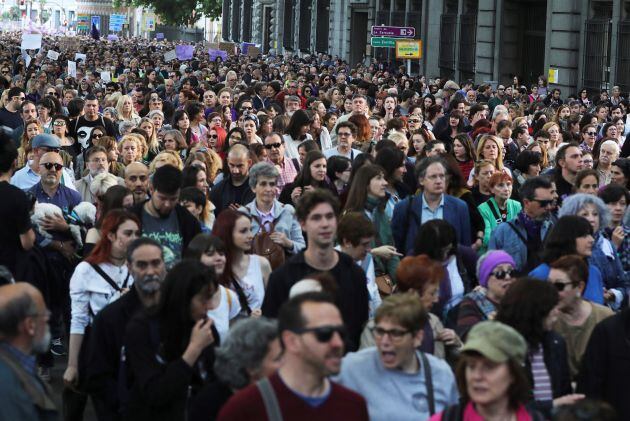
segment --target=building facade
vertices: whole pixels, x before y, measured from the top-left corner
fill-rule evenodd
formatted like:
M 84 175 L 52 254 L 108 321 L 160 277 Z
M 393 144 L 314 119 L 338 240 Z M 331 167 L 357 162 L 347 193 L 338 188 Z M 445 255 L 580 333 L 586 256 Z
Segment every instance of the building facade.
M 456 80 L 473 79 L 478 83 L 489 81 L 508 83 L 514 74 L 525 84 L 535 83 L 539 75 L 547 75 L 550 68 L 557 69 L 558 81 L 555 85 L 568 93 L 584 87 L 592 91 L 618 85 L 626 92 L 630 90 L 630 0 L 223 0 L 222 38 L 226 41 L 260 43 L 263 53 L 296 54 L 328 53 L 354 64 L 373 57 L 383 60 L 395 60 L 393 48 L 370 48 L 370 33 L 372 25 L 411 26 L 416 29 L 416 37 L 423 40 L 423 59 L 412 63 L 412 72 L 429 76 L 447 76 Z

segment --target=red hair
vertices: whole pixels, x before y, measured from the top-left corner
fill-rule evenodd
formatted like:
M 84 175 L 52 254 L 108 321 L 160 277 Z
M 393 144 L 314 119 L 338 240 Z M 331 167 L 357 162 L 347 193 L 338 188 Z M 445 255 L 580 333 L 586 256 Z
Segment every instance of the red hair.
M 508 174 L 504 172 L 500 171 L 496 171 L 496 172 L 492 174 L 489 180 L 489 187 L 493 187 L 502 182 L 510 183 L 514 183 L 512 177 Z
M 214 149 L 219 155 L 223 159 L 225 158 L 226 154 L 224 150 L 224 146 L 227 135 L 226 130 L 220 126 L 216 126 L 209 129 L 210 130 L 215 130 L 217 134 L 217 140 Z
M 233 233 L 237 220 L 243 217 L 249 219 L 249 216 L 241 212 L 228 208 L 220 212 L 213 225 L 212 234 L 222 240 L 225 246 L 225 253 L 226 261 L 225 268 L 220 280 L 220 283 L 225 286 L 229 286 L 235 280 L 232 268 L 234 251 L 235 247 L 233 239 Z
M 115 234 L 119 227 L 125 222 L 132 219 L 140 228 L 141 224 L 137 216 L 123 209 L 113 209 L 108 212 L 103 219 L 101 225 L 101 237 L 90 254 L 85 260 L 87 263 L 98 264 L 104 263 L 110 261 L 112 244 L 107 235 L 111 233 Z
M 422 296 L 427 286 L 431 284 L 439 284 L 445 275 L 444 269 L 441 264 L 437 263 L 426 255 L 408 256 L 402 259 L 396 271 L 397 285 L 399 291 L 404 292 L 411 290 L 415 290 Z

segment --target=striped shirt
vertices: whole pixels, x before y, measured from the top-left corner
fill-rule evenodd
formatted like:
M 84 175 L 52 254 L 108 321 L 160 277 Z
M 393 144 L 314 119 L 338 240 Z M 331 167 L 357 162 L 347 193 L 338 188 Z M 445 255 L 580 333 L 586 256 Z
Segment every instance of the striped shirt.
M 552 388 L 550 376 L 544 361 L 544 355 L 541 345 L 535 350 L 530 352 L 530 358 L 533 381 L 534 381 L 534 388 L 533 393 L 535 401 L 549 401 L 553 399 Z

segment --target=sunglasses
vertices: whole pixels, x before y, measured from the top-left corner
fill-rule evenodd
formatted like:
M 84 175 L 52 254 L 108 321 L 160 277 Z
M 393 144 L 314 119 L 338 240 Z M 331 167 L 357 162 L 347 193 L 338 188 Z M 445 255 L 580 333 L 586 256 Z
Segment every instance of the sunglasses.
M 573 282 L 562 282 L 554 280 L 554 281 L 551 282 L 553 286 L 557 289 L 558 292 L 560 292 L 564 291 L 567 286 L 575 286 L 575 283 Z
M 494 272 L 491 273 L 491 275 L 500 280 L 506 279 L 507 277 L 512 278 L 515 273 L 515 270 L 511 269 L 507 269 L 509 270 L 501 270 Z
M 57 126 L 62 126 L 66 125 L 65 121 L 56 121 L 52 123 L 54 124 L 52 125 Z
M 208 135 L 209 138 L 216 139 L 218 138 L 218 135 L 216 134 L 212 135 Z
M 253 110 L 253 107 L 241 107 L 240 109 L 241 111 L 246 110 Z
M 595 136 L 596 134 L 596 132 L 585 132 L 586 135 L 591 136 Z
M 553 200 L 546 200 L 532 199 L 532 201 L 539 203 L 540 206 L 544 208 L 549 206 L 555 201 Z
M 411 119 L 407 121 L 410 123 L 420 123 L 420 120 L 418 119 Z
M 264 145 L 266 149 L 271 150 L 273 148 L 277 148 L 279 149 L 281 147 L 283 143 L 282 142 L 278 142 L 280 143 L 266 144 Z
M 104 136 L 103 134 L 95 134 L 94 133 L 93 138 L 98 139 Z
M 335 333 L 338 333 L 342 338 L 342 339 L 346 337 L 347 331 L 344 325 L 337 326 L 324 326 L 312 328 L 303 328 L 292 331 L 297 334 L 313 333 L 318 342 L 323 343 L 329 342 L 332 338 Z
M 64 165 L 56 163 L 52 163 L 48 162 L 39 164 L 47 170 L 55 169 L 55 171 L 61 171 Z

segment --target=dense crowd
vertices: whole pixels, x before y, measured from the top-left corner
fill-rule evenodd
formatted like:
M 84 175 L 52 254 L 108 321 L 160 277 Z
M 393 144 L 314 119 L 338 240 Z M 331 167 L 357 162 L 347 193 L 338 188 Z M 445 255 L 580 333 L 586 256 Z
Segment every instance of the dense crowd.
M 41 50 L 20 50 L 20 33 L 0 35 L 0 276 L 6 285 L 0 287 L 0 420 L 58 420 L 48 383 L 55 360 L 64 362 L 63 419 L 80 421 L 89 398 L 99 420 L 502 420 L 620 420 L 629 415 L 630 291 L 630 104 L 618 89 L 564 94 L 541 78 L 526 87 L 517 78 L 496 86 L 406 74 L 403 67 L 377 62 L 353 66 L 325 54 L 302 57 L 233 54 L 211 61 L 206 45 L 196 44 L 193 59 L 165 61 L 164 54 L 176 47 L 174 42 L 136 39 L 101 40 L 44 36 Z M 84 54 L 75 71 L 65 64 Z M 48 59 L 49 50 L 60 52 L 59 60 Z

